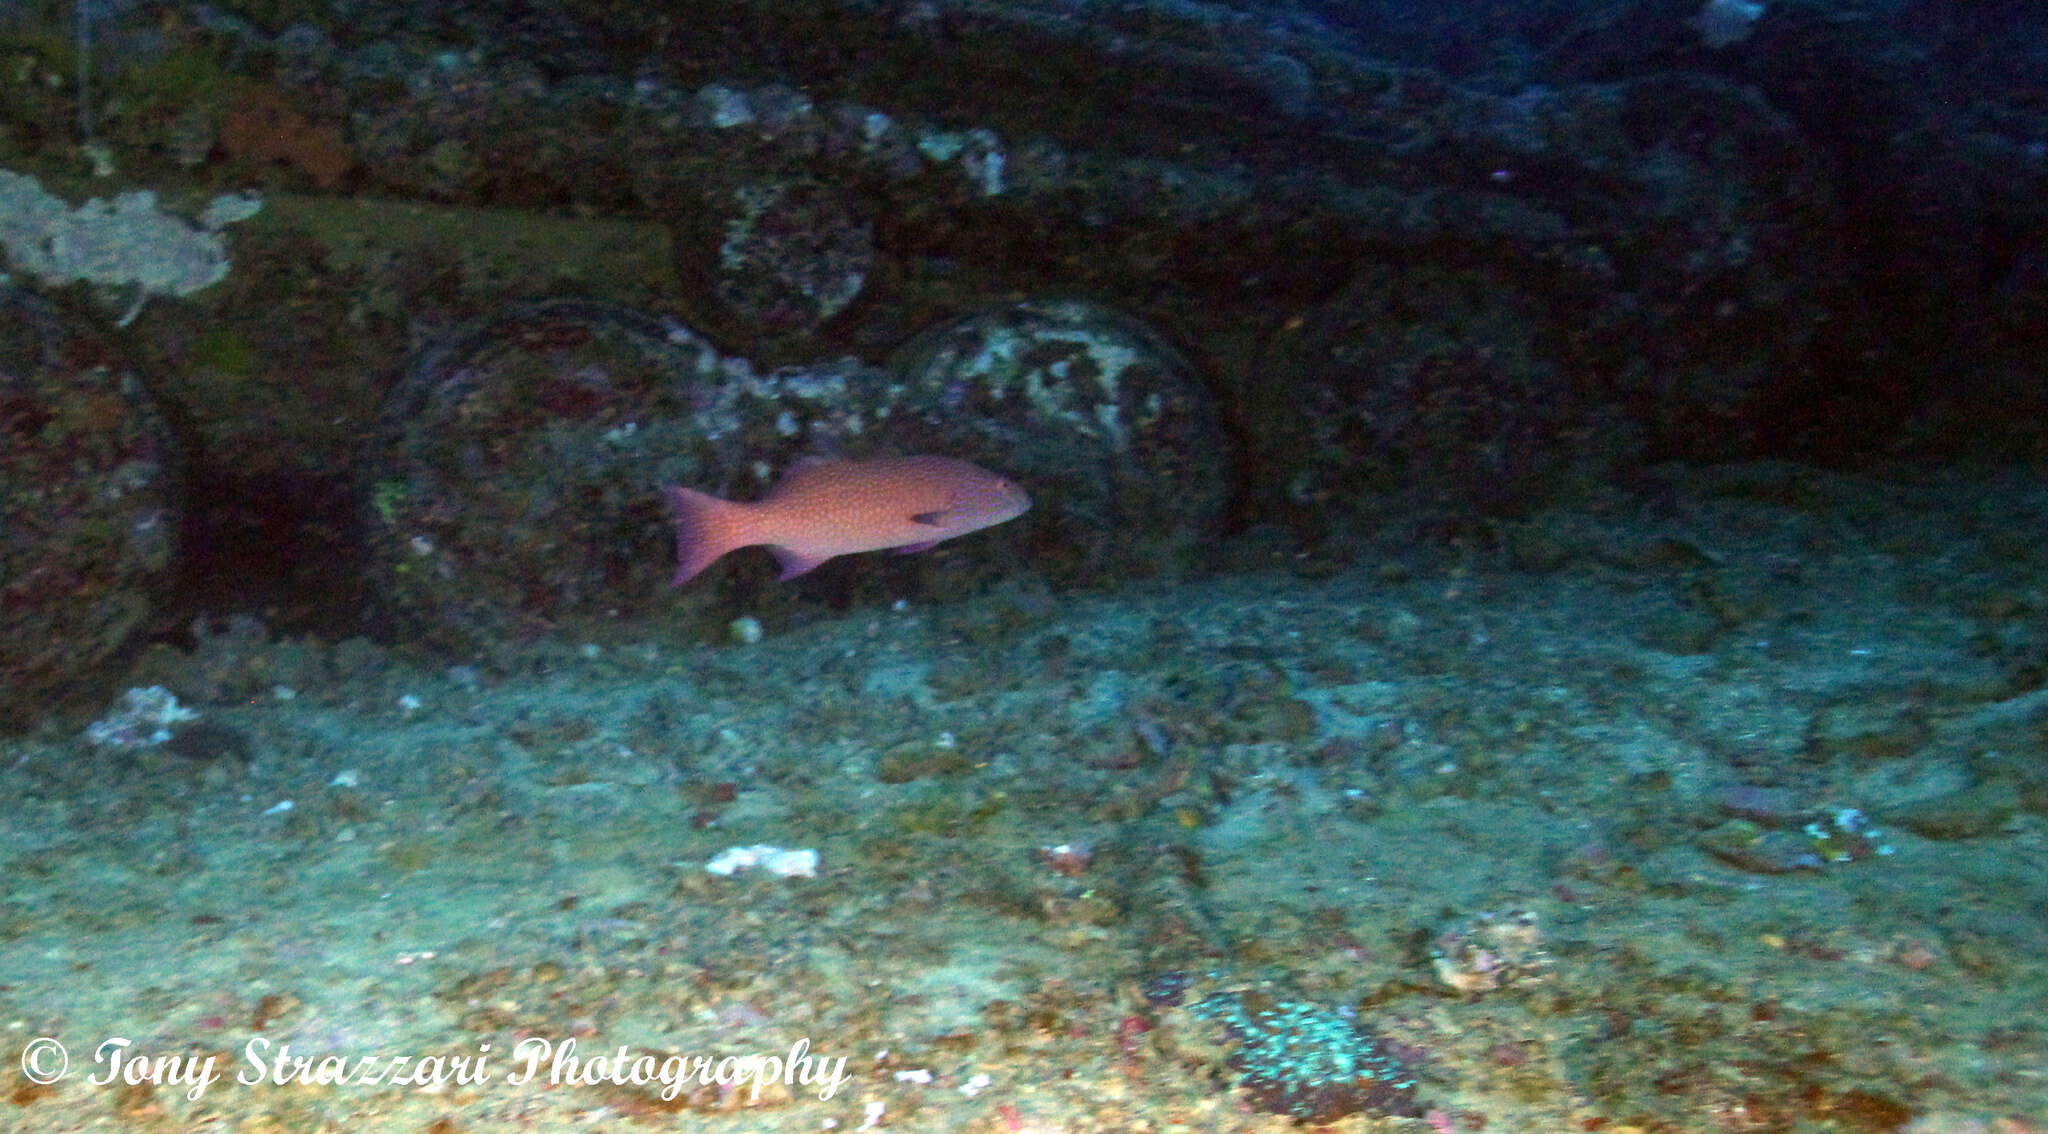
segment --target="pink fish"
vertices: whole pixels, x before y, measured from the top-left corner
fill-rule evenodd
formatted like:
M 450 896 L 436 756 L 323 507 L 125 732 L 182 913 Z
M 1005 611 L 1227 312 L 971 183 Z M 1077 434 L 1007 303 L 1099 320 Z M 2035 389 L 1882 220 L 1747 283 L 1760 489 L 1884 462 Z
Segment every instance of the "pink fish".
M 851 553 L 890 548 L 906 554 L 927 549 L 938 542 L 997 525 L 1026 512 L 1030 497 L 1012 481 L 972 464 L 935 455 L 854 460 L 807 457 L 795 462 L 763 500 L 751 503 L 729 501 L 690 489 L 666 485 L 662 490 L 674 514 L 679 562 L 671 585 L 683 585 L 730 550 L 766 544 L 782 566 L 782 581 L 804 574 L 829 559 Z

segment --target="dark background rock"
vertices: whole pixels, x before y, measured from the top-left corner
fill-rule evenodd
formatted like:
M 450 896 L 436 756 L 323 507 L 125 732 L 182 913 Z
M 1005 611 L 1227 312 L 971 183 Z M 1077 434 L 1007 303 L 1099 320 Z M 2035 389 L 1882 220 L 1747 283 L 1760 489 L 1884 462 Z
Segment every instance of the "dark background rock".
M 180 525 L 177 453 L 170 427 L 146 394 L 135 367 L 90 317 L 62 310 L 12 286 L 0 284 L 0 450 L 0 727 L 14 727 L 62 706 L 85 690 L 81 683 L 96 667 L 118 657 L 150 623 L 168 588 Z
M 134 349 L 163 401 L 192 422 L 206 531 L 260 533 L 273 577 L 245 570 L 274 624 L 342 634 L 365 625 L 363 596 L 339 577 L 361 559 L 359 487 L 380 480 L 379 405 L 409 352 L 509 303 L 572 293 L 677 319 L 760 373 L 847 357 L 877 367 L 923 331 L 1013 297 L 1083 294 L 1148 326 L 1188 362 L 1229 438 L 1227 525 L 1282 521 L 1307 547 L 1400 510 L 1418 531 L 1454 532 L 1533 510 L 1574 479 L 1626 480 L 1648 460 L 1779 456 L 1843 463 L 1902 453 L 1945 456 L 2038 453 L 2048 330 L 2048 29 L 2037 5 L 1777 0 L 1741 39 L 1704 43 L 1694 2 L 1491 4 L 1071 4 L 1047 0 L 720 0 L 659 8 L 615 4 L 369 3 L 106 6 L 97 13 L 89 124 L 123 181 L 201 193 L 256 185 L 277 205 L 237 240 L 229 284 L 143 312 Z M 102 189 L 81 179 L 72 28 L 49 13 L 14 10 L 0 32 L 21 76 L 0 104 L 0 161 L 76 198 Z M 591 257 L 570 246 L 480 239 L 523 218 L 539 227 L 615 223 L 668 238 L 664 255 Z M 781 188 L 777 208 L 733 211 L 746 186 Z M 428 224 L 393 208 L 432 205 L 475 223 Z M 323 201 L 362 209 L 354 224 L 316 216 Z

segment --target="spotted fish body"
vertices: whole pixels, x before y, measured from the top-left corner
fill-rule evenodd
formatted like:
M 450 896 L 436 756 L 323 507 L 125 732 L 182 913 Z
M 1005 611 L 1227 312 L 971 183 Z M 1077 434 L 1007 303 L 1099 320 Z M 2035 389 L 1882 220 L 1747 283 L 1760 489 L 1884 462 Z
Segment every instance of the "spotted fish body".
M 751 503 L 730 501 L 688 488 L 663 486 L 674 517 L 679 562 L 671 585 L 682 586 L 730 550 L 765 544 L 781 564 L 783 581 L 804 574 L 829 559 L 851 553 L 892 548 L 908 553 L 1010 520 L 1030 508 L 1029 496 L 1011 480 L 967 462 L 934 455 L 855 460 L 804 458 L 792 466 L 764 499 Z

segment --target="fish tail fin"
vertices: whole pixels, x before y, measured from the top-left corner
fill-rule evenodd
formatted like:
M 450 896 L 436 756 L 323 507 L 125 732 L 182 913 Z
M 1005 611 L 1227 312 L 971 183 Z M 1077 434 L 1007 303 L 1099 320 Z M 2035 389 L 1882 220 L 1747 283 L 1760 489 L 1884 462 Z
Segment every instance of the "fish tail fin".
M 663 486 L 662 491 L 672 513 L 677 547 L 677 567 L 670 586 L 684 585 L 726 553 L 750 542 L 744 534 L 742 506 L 696 490 L 673 486 Z

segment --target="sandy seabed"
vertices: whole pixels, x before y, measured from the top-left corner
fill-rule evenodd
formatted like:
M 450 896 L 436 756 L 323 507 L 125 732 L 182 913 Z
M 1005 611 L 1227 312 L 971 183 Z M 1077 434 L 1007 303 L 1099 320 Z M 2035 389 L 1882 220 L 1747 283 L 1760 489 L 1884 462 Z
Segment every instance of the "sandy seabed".
M 1188 1006 L 1219 994 L 1256 1011 L 1299 1004 L 1353 1023 L 1413 1072 L 1416 1116 L 1316 1113 L 1333 1130 L 2027 1132 L 2048 1121 L 2048 755 L 2045 488 L 2026 470 L 1865 477 L 1759 465 L 1670 472 L 1659 502 L 1599 494 L 1454 545 L 1361 535 L 1348 570 L 1311 580 L 1241 539 L 1225 572 L 1070 595 L 1014 581 L 964 602 L 827 611 L 740 646 L 647 637 L 537 644 L 522 671 L 490 674 L 377 646 L 243 642 L 240 655 L 185 658 L 216 694 L 195 700 L 197 740 L 135 751 L 91 746 L 69 722 L 1 743 L 0 1128 L 11 1131 L 1263 1131 L 1295 1127 L 1252 1082 L 1288 1082 Z M 786 868 L 706 872 L 721 851 L 758 844 L 817 853 Z M 319 657 L 305 686 L 267 681 L 284 651 Z M 1301 1081 L 1297 1106 L 1342 1095 Z

